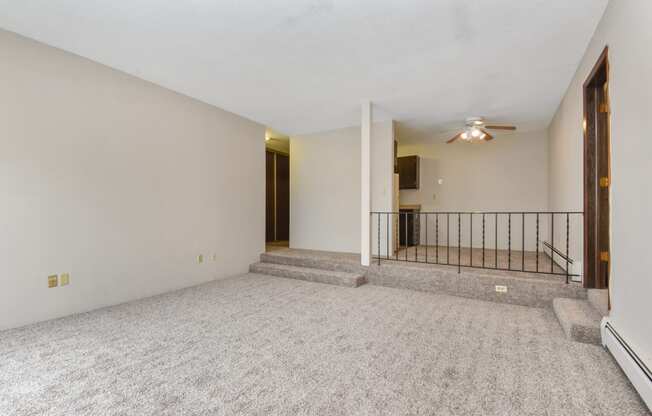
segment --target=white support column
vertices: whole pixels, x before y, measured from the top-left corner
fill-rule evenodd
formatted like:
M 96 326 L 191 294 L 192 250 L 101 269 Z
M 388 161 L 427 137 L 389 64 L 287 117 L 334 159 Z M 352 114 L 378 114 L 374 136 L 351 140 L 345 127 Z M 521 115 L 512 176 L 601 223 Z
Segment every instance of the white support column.
M 371 250 L 371 236 L 370 227 L 371 221 L 370 217 L 371 205 L 371 137 L 372 115 L 372 103 L 368 100 L 363 100 L 361 104 L 361 252 L 361 264 L 365 266 L 370 266 Z

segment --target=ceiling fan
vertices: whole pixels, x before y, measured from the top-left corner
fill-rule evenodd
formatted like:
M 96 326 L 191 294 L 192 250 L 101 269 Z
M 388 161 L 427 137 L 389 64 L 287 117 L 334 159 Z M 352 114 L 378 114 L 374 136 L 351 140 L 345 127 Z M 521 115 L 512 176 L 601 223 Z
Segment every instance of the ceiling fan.
M 488 141 L 494 138 L 487 130 L 508 130 L 512 131 L 516 130 L 516 126 L 506 125 L 487 125 L 482 117 L 468 117 L 465 122 L 465 126 L 464 130 L 446 142 L 448 144 L 452 143 L 459 139 L 470 143 Z

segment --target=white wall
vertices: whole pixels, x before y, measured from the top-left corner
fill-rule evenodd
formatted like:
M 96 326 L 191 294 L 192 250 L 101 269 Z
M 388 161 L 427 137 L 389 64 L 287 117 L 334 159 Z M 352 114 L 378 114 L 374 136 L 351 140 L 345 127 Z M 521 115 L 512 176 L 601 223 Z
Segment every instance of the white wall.
M 605 46 L 609 45 L 611 118 L 611 285 L 612 307 L 610 318 L 615 328 L 644 360 L 648 367 L 652 367 L 652 310 L 650 299 L 652 292 L 652 257 L 649 252 L 650 215 L 652 204 L 652 189 L 648 182 L 651 170 L 652 143 L 649 132 L 652 97 L 652 55 L 649 48 L 652 43 L 652 3 L 648 0 L 620 0 L 610 2 L 573 80 L 550 127 L 551 145 L 550 161 L 551 187 L 560 191 L 557 195 L 551 194 L 551 204 L 554 209 L 582 207 L 582 85 Z
M 360 127 L 350 128 L 304 136 L 292 137 L 290 141 L 290 210 L 290 247 L 296 248 L 359 253 L 360 249 Z
M 258 124 L 60 50 L 0 30 L 0 216 L 0 328 L 7 328 L 135 299 L 246 271 L 264 247 L 264 128 Z M 67 272 L 71 274 L 70 286 L 47 289 L 47 275 Z M 195 257 L 202 252 L 207 259 L 199 265 Z
M 393 121 L 374 123 L 372 129 L 371 152 L 371 212 L 391 212 L 398 208 L 393 206 L 394 156 L 394 146 L 395 130 Z M 391 251 L 393 236 L 391 225 L 391 218 L 389 222 L 390 229 L 388 234 L 387 217 L 380 215 L 380 224 L 378 222 L 379 216 L 371 216 L 371 240 L 372 248 L 371 252 L 375 255 L 380 251 L 381 255 L 387 255 L 388 243 Z M 380 242 L 378 231 L 380 225 Z
M 360 253 L 360 127 L 354 127 L 332 131 L 294 137 L 290 141 L 291 164 L 290 175 L 290 246 L 294 248 Z M 393 121 L 372 123 L 372 139 L 371 148 L 372 162 L 371 171 L 372 181 L 371 188 L 372 210 L 391 210 L 391 185 L 393 170 Z M 377 252 L 377 240 L 372 240 L 372 246 Z M 378 229 L 372 223 L 372 231 Z
M 410 144 L 399 144 L 399 156 L 420 155 L 420 188 L 416 190 L 400 190 L 400 205 L 421 205 L 421 210 L 430 212 L 463 211 L 544 211 L 548 209 L 548 137 L 545 131 L 500 135 L 490 142 L 475 144 L 459 142 L 448 144 L 435 141 Z M 529 250 L 534 249 L 536 240 L 536 218 L 529 215 L 526 219 L 525 247 Z M 521 216 L 512 216 L 513 248 L 521 248 L 522 235 Z M 485 220 L 485 235 L 487 247 L 495 247 L 495 219 L 488 215 Z M 508 218 L 500 215 L 498 222 L 499 228 L 499 248 L 507 248 Z M 482 246 L 482 216 L 473 216 L 474 247 Z M 461 219 L 462 237 L 462 246 L 467 246 L 470 239 L 470 217 L 464 215 Z M 435 244 L 435 224 L 430 217 L 428 225 L 428 244 Z M 457 244 L 457 217 L 451 217 L 451 244 Z M 540 239 L 545 240 L 547 236 L 548 219 L 540 216 Z M 440 223 L 440 244 L 446 243 L 445 223 Z M 425 243 L 425 229 L 421 234 L 422 243 Z M 439 221 L 447 220 L 442 216 Z

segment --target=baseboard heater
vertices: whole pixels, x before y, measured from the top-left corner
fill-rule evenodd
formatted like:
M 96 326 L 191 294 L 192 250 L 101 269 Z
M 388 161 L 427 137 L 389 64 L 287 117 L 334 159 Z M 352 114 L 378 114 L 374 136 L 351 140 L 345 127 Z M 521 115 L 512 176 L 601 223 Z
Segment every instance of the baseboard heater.
M 616 360 L 649 409 L 652 409 L 652 372 L 643 361 L 636 353 L 618 333 L 611 324 L 608 318 L 604 318 L 601 324 L 602 340 L 603 345 L 612 355 Z

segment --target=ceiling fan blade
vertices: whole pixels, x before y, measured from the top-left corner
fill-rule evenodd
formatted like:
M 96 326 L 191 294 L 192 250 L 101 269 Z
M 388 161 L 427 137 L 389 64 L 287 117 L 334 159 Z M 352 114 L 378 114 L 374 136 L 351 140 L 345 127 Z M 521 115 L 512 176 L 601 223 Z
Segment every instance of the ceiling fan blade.
M 483 129 L 480 130 L 486 135 L 484 138 L 485 141 L 489 141 L 494 139 L 494 136 L 490 134 L 490 133 Z
M 488 125 L 484 127 L 487 129 L 502 130 L 512 130 L 510 131 L 516 130 L 516 127 L 514 126 L 502 126 L 492 125 Z
M 446 144 L 449 144 L 459 139 L 460 138 L 462 133 L 460 133 L 458 134 L 446 142 Z

